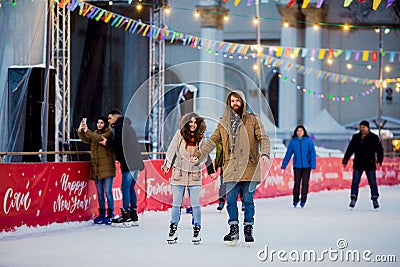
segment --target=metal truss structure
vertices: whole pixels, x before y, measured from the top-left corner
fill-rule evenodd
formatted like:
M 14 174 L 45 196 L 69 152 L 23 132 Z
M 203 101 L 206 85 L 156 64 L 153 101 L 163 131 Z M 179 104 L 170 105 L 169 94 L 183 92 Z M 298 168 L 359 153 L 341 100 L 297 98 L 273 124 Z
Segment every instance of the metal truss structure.
M 149 139 L 151 152 L 160 152 L 162 148 L 162 144 L 164 131 L 164 112 L 165 66 L 165 40 L 158 38 L 157 34 L 150 34 L 149 47 L 149 124 L 148 141 Z M 165 3 L 158 3 L 150 7 L 150 23 L 154 28 L 159 29 L 164 27 L 164 11 Z
M 71 118 L 70 109 L 70 14 L 67 9 L 58 7 L 57 1 L 49 0 L 49 4 L 54 12 L 51 16 L 51 24 L 52 38 L 51 47 L 52 51 L 50 61 L 56 70 L 56 137 L 55 143 L 56 151 L 63 150 L 59 146 L 70 141 L 70 123 Z M 164 91 L 165 77 L 164 73 L 165 63 L 165 41 L 162 39 L 159 40 L 155 34 L 151 34 L 149 41 L 149 125 L 148 137 L 152 152 L 159 152 L 162 145 L 163 136 L 164 104 Z M 150 4 L 150 24 L 157 28 L 164 28 L 164 7 L 167 5 L 165 0 L 157 0 Z
M 54 11 L 51 17 L 52 45 L 51 46 L 52 52 L 50 61 L 56 72 L 55 97 L 56 97 L 55 104 L 56 115 L 55 136 L 55 150 L 60 151 L 60 144 L 64 144 L 70 140 L 70 80 L 70 12 L 65 8 L 58 7 L 57 1 L 50 0 L 49 3 L 51 10 Z M 60 161 L 60 157 L 59 159 L 56 161 Z

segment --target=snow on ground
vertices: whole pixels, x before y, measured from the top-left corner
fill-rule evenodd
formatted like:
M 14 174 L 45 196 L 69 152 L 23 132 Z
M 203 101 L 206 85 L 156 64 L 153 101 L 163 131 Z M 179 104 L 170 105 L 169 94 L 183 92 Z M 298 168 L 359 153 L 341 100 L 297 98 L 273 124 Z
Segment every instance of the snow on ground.
M 248 247 L 242 246 L 226 247 L 221 238 L 228 232 L 226 209 L 221 213 L 216 212 L 216 204 L 202 209 L 203 214 L 202 243 L 196 246 L 191 243 L 191 216 L 183 213 L 179 229 L 179 242 L 170 246 L 166 241 L 170 212 L 146 212 L 139 217 L 140 226 L 124 229 L 101 225 L 94 225 L 90 222 L 55 224 L 44 227 L 21 227 L 15 232 L 0 233 L 0 267 L 38 266 L 42 267 L 53 266 L 99 266 L 142 266 L 146 267 L 159 266 L 189 267 L 202 266 L 233 267 L 248 266 L 287 266 L 288 264 L 296 266 L 400 266 L 400 201 L 399 186 L 380 188 L 380 211 L 373 211 L 369 196 L 369 188 L 362 188 L 356 208 L 352 210 L 348 209 L 349 190 L 310 193 L 307 205 L 304 209 L 291 207 L 291 197 L 256 200 L 255 243 Z M 379 257 L 388 261 L 393 261 L 395 256 L 397 262 L 371 262 Z M 316 256 L 316 263 L 308 258 L 313 252 Z M 299 254 L 300 262 L 294 261 Z M 361 255 L 358 262 L 356 255 Z M 306 260 L 300 259 L 303 254 Z M 268 248 L 267 258 L 265 252 Z

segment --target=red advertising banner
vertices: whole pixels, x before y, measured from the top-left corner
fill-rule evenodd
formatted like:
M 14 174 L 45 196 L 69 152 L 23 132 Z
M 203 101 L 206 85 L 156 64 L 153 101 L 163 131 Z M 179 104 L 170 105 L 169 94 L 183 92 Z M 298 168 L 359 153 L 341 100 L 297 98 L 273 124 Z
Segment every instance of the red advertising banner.
M 98 207 L 97 196 L 95 181 L 89 180 L 89 162 L 69 162 L 67 163 L 20 163 L 0 164 L 0 231 L 8 231 L 23 225 L 31 226 L 42 225 L 58 222 L 90 220 L 96 216 Z M 169 181 L 171 172 L 165 177 L 161 170 L 162 160 L 146 160 L 145 169 L 140 172 L 136 185 L 138 213 L 148 210 L 164 211 L 170 208 L 172 202 L 171 187 Z M 311 172 L 309 192 L 316 192 L 324 190 L 350 189 L 352 174 L 351 162 L 345 170 L 341 163 L 341 158 L 317 158 L 317 169 Z M 261 166 L 261 173 L 263 178 L 255 193 L 255 198 L 268 198 L 292 194 L 293 182 L 293 171 L 291 162 L 285 170 L 280 169 L 282 159 L 273 159 L 270 166 Z M 385 159 L 382 167 L 377 170 L 377 181 L 379 185 L 393 185 L 400 184 L 400 159 Z M 203 168 L 203 184 L 200 202 L 203 206 L 217 202 L 220 179 L 212 179 Z M 115 213 L 119 215 L 119 209 L 122 205 L 121 180 L 121 174 L 119 170 L 113 185 L 113 194 L 115 202 Z M 365 174 L 363 174 L 360 186 L 367 186 L 368 184 Z M 189 197 L 185 195 L 183 206 L 190 206 Z

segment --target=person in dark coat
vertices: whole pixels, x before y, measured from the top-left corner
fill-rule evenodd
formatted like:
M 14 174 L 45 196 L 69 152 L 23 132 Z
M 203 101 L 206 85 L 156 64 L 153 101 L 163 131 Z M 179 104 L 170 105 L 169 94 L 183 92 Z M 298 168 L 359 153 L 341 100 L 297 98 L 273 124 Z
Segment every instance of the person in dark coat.
M 295 129 L 291 140 L 289 144 L 284 158 L 282 162 L 281 169 L 285 169 L 293 155 L 294 182 L 293 195 L 293 206 L 296 207 L 300 201 L 300 206 L 303 208 L 305 205 L 307 198 L 309 185 L 309 181 L 311 170 L 316 168 L 316 156 L 315 147 L 313 141 L 309 137 L 307 131 L 303 125 L 298 125 Z M 301 201 L 300 198 L 300 184 L 301 186 Z
M 378 197 L 379 197 L 378 188 L 376 180 L 376 171 L 377 165 L 381 166 L 384 157 L 382 144 L 378 136 L 370 131 L 369 121 L 362 120 L 359 126 L 360 131 L 352 136 L 352 138 L 348 146 L 342 161 L 343 166 L 345 168 L 350 158 L 354 153 L 353 166 L 353 174 L 350 197 L 351 199 L 350 208 L 354 208 L 358 198 L 359 184 L 364 170 L 367 176 L 371 194 L 371 200 L 372 200 L 374 209 L 379 208 Z
M 115 155 L 111 147 L 105 147 L 99 144 L 98 142 L 105 138 L 113 139 L 113 135 L 106 116 L 100 116 L 98 120 L 96 129 L 92 132 L 87 126 L 86 121 L 82 121 L 78 129 L 78 135 L 82 141 L 82 142 L 90 144 L 91 152 L 91 179 L 95 181 L 98 196 L 99 208 L 99 216 L 94 219 L 94 224 L 105 224 L 110 225 L 114 215 L 114 201 L 112 191 L 113 180 L 116 174 L 115 159 Z M 106 216 L 105 198 L 104 195 L 106 195 L 108 207 Z
M 122 175 L 122 182 L 121 187 L 123 202 L 123 207 L 121 207 L 121 217 L 117 218 L 112 221 L 112 226 L 123 227 L 138 226 L 137 203 L 137 197 L 135 189 L 136 181 L 140 171 L 144 169 L 143 161 L 141 156 L 141 152 L 136 133 L 131 125 L 131 121 L 127 118 L 122 116 L 122 112 L 116 108 L 108 112 L 108 120 L 114 131 L 114 139 L 103 139 L 100 144 L 113 148 L 116 155 L 116 158 L 120 163 Z

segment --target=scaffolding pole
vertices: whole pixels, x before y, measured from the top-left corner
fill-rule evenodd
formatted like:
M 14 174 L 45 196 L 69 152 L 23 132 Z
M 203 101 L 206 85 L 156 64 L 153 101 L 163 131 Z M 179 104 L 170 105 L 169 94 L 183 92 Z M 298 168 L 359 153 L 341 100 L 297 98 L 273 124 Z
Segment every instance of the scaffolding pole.
M 148 138 L 150 142 L 150 148 L 151 152 L 161 152 L 164 132 L 164 95 L 165 75 L 164 71 L 165 65 L 165 43 L 164 39 L 160 39 L 151 31 L 149 43 L 149 125 Z M 154 5 L 150 7 L 150 24 L 155 28 L 164 28 L 164 6 L 167 5 L 163 2 L 158 5 Z M 153 154 L 153 157 L 157 157 L 157 154 Z
M 59 8 L 56 0 L 53 7 L 54 13 L 52 24 L 52 53 L 51 62 L 56 71 L 55 98 L 55 108 L 56 112 L 55 119 L 55 151 L 61 151 L 63 148 L 59 146 L 68 143 L 70 139 L 70 12 L 65 8 Z M 56 159 L 56 161 L 63 161 L 67 160 L 65 155 L 61 158 L 59 155 Z

